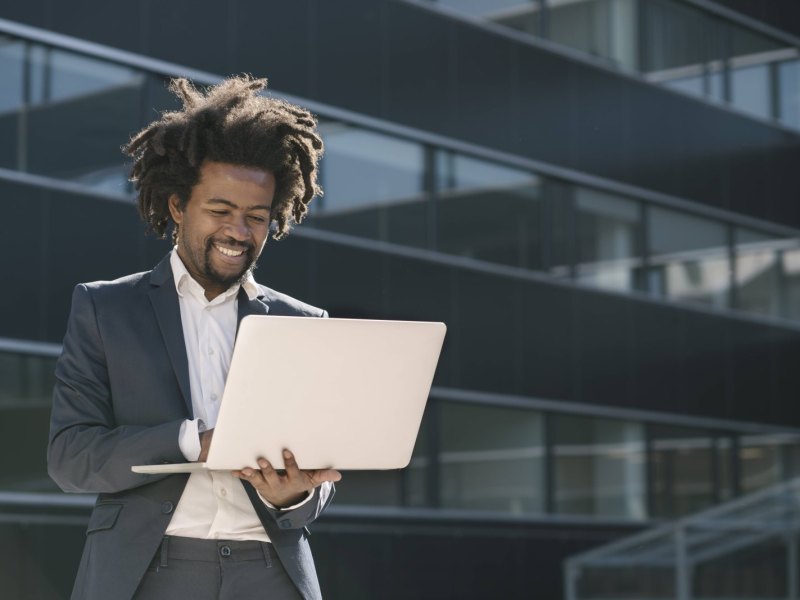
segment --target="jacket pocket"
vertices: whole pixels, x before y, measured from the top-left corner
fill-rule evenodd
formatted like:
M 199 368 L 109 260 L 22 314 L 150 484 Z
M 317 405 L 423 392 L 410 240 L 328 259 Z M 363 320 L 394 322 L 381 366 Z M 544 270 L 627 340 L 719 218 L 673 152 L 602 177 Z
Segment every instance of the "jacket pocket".
M 100 504 L 95 507 L 91 515 L 87 529 L 87 535 L 97 531 L 111 529 L 115 524 L 122 508 L 122 504 Z

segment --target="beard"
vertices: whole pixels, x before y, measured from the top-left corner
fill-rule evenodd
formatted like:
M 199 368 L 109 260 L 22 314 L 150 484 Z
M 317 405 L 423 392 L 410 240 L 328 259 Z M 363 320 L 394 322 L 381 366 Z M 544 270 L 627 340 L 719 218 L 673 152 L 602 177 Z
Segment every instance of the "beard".
M 255 249 L 252 245 L 244 244 L 230 239 L 220 243 L 232 248 L 243 249 L 245 252 L 246 259 L 242 268 L 239 273 L 230 275 L 223 274 L 216 270 L 213 266 L 210 253 L 218 251 L 213 248 L 214 240 L 209 239 L 206 243 L 204 254 L 203 274 L 209 282 L 213 283 L 227 289 L 236 284 L 240 284 L 257 268 Z

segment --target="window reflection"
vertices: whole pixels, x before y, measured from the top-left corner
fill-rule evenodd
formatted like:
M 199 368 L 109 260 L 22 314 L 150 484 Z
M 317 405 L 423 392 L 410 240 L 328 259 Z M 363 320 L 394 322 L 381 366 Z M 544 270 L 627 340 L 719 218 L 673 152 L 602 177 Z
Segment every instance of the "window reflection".
M 793 320 L 800 320 L 800 240 L 793 240 L 788 249 L 783 252 L 782 272 L 785 292 L 785 303 L 784 308 L 786 317 Z
M 0 71 L 4 82 L 0 91 L 0 166 L 77 181 L 86 185 L 122 194 L 129 189 L 126 170 L 119 154 L 119 144 L 137 128 L 141 103 L 140 93 L 144 75 L 135 69 L 30 42 L 2 36 L 0 40 Z
M 568 1 L 550 0 L 548 17 L 549 35 L 551 40 L 600 58 L 607 59 L 618 66 L 630 69 L 637 69 L 637 31 L 638 17 L 636 0 L 586 0 Z
M 20 128 L 21 110 L 24 104 L 24 66 L 25 46 L 23 41 L 0 35 L 0 77 L 3 83 L 0 87 L 0 167 L 16 169 L 22 167 L 18 153 L 19 148 L 24 142 Z
M 424 185 L 424 147 L 419 144 L 339 123 L 321 123 L 320 131 L 325 143 L 325 153 L 321 166 L 321 181 L 325 194 L 316 208 L 313 223 L 319 227 L 353 235 L 423 247 L 428 245 L 427 219 L 428 215 Z
M 556 513 L 564 514 L 591 515 L 637 519 L 646 519 L 645 491 L 644 428 L 641 423 L 568 415 L 554 415 L 554 432 L 555 488 L 554 492 Z
M 578 263 L 575 276 L 580 280 L 600 287 L 625 291 L 634 289 L 636 274 L 641 266 L 641 256 L 640 243 L 642 226 L 640 209 L 638 203 L 595 190 L 584 188 L 576 188 L 576 213 L 578 236 Z
M 800 440 L 797 436 L 765 435 L 751 435 L 739 437 L 740 485 L 742 493 L 755 491 L 778 483 L 798 474 L 798 468 L 797 459 L 800 454 Z
M 675 517 L 699 510 L 714 503 L 715 499 L 715 446 L 713 437 L 710 433 L 687 428 L 658 425 L 650 427 L 652 454 L 651 490 L 653 517 Z
M 435 240 L 437 251 L 532 269 L 542 269 L 542 208 L 540 179 L 530 172 L 503 166 L 447 151 L 439 151 L 437 155 L 437 190 Z
M 24 73 L 24 57 L 25 49 L 23 41 L 5 36 L 0 36 L 0 73 L 3 83 L 0 87 L 0 118 L 6 120 L 6 113 L 18 111 L 22 106 L 24 101 L 23 79 Z
M 731 54 L 729 59 L 731 87 L 731 104 L 753 115 L 768 118 L 772 116 L 770 71 L 772 63 L 783 56 L 781 45 L 771 39 L 744 28 L 728 23 Z
M 800 59 L 796 59 L 783 62 L 778 65 L 779 107 L 779 117 L 782 122 L 792 127 L 800 129 Z
M 693 301 L 725 308 L 729 303 L 730 275 L 731 270 L 726 231 L 723 224 L 671 210 L 650 206 L 647 218 L 650 247 L 650 267 L 647 284 L 651 294 L 672 299 Z
M 781 272 L 782 254 L 788 242 L 760 232 L 737 228 L 735 232 L 736 272 L 736 307 L 751 313 L 777 317 L 782 314 L 781 289 Z
M 17 408 L 49 407 L 51 402 L 55 362 L 55 358 L 5 352 L 0 352 L 0 409 Z
M 443 402 L 441 406 L 440 471 L 440 491 L 442 507 L 450 508 L 501 511 L 515 514 L 544 512 L 544 457 L 542 419 L 539 413 L 526 410 Z

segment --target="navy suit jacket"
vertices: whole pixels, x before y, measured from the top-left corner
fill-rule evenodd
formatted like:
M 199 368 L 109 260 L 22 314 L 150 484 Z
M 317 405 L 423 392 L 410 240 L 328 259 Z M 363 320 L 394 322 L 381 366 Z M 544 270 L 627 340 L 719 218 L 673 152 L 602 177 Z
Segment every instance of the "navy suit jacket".
M 144 475 L 132 473 L 131 465 L 185 462 L 178 443 L 180 424 L 192 415 L 188 365 L 177 293 L 168 256 L 151 271 L 111 281 L 76 285 L 62 353 L 57 363 L 48 450 L 48 473 L 65 492 L 99 493 L 87 530 L 87 538 L 73 591 L 75 600 L 130 600 L 158 547 L 187 482 L 188 475 Z M 322 598 L 308 542 L 306 526 L 322 512 L 334 493 L 321 494 L 318 487 L 311 501 L 292 511 L 274 511 L 263 504 L 250 484 L 242 483 L 285 568 L 306 600 Z M 260 285 L 258 298 L 251 301 L 242 289 L 238 297 L 238 319 L 250 314 L 290 316 L 327 317 L 327 312 Z

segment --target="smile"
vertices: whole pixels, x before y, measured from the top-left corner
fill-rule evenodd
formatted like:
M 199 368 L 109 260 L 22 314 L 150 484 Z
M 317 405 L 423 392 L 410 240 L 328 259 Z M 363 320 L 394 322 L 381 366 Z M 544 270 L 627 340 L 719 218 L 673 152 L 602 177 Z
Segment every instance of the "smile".
M 214 248 L 224 255 L 230 257 L 238 257 L 244 254 L 245 250 L 234 250 L 215 244 L 214 243 Z

